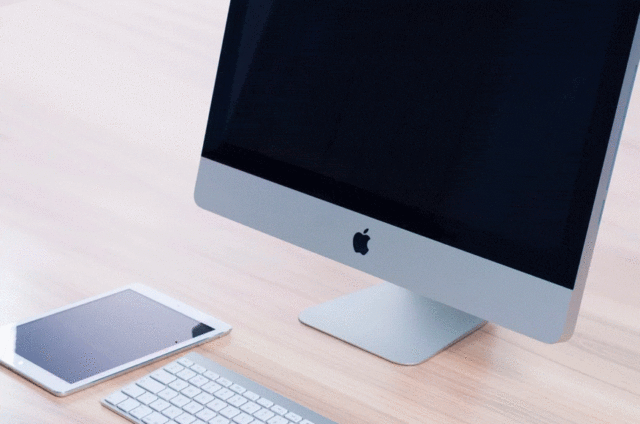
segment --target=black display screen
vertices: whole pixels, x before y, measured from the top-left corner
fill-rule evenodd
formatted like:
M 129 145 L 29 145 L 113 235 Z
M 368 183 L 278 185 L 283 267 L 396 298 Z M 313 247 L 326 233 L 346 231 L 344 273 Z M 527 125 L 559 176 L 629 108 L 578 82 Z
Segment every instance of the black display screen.
M 132 290 L 126 290 L 16 327 L 16 353 L 67 382 L 72 383 L 79 381 L 214 330 L 205 324 L 201 323 Z
M 640 2 L 624 0 L 501 0 L 360 1 L 231 0 L 204 147 L 203 156 L 568 288 L 573 288 L 640 10 Z

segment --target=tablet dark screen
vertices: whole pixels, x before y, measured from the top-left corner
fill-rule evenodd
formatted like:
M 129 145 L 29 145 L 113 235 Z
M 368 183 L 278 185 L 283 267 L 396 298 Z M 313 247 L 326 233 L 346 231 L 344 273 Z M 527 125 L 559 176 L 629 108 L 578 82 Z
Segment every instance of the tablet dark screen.
M 639 1 L 614 0 L 434 0 L 424 1 L 352 0 L 301 1 L 297 0 L 232 0 L 202 156 L 569 288 L 573 288 L 625 74 L 640 7 Z
M 126 290 L 19 326 L 16 330 L 16 353 L 69 383 L 73 383 L 214 330 L 210 327 L 199 322 L 132 290 Z

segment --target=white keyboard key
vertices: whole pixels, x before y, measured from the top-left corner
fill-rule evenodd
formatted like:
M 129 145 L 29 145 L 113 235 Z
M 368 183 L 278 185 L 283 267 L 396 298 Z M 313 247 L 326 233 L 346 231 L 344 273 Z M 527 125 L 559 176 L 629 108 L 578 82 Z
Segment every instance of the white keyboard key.
M 113 405 L 117 405 L 117 404 L 122 402 L 129 398 L 129 397 L 120 391 L 117 391 L 105 398 L 105 401 Z
M 195 417 L 185 412 L 181 415 L 176 418 L 175 419 L 176 422 L 180 424 L 192 424 L 196 419 Z
M 171 419 L 175 418 L 183 413 L 182 409 L 172 405 L 168 408 L 162 411 L 162 414 L 166 416 Z
M 184 357 L 177 360 L 178 363 L 186 367 L 191 367 L 194 363 L 194 362 Z
M 185 396 L 192 398 L 196 396 L 202 392 L 201 390 L 193 386 L 189 385 L 189 386 L 182 390 L 181 393 Z
M 150 407 L 159 412 L 161 412 L 165 409 L 171 406 L 172 405 L 168 402 L 162 399 L 159 399 L 149 404 Z
M 176 377 L 168 372 L 162 369 L 160 369 L 150 374 L 151 377 L 160 382 L 166 385 L 167 385 L 173 381 L 176 380 Z
M 227 407 L 223 409 L 218 413 L 223 416 L 230 419 L 237 415 L 241 412 L 240 410 L 231 406 L 227 406 Z
M 224 388 L 221 389 L 214 393 L 215 396 L 223 400 L 226 400 L 235 395 L 235 393 L 228 389 Z
M 270 408 L 270 409 L 280 415 L 283 415 L 287 413 L 289 411 L 283 407 L 279 405 L 275 405 Z
M 184 370 L 176 374 L 176 376 L 186 381 L 196 376 L 197 374 L 193 371 L 189 369 L 184 369 Z
M 145 416 L 150 414 L 154 411 L 152 409 L 144 405 L 142 405 L 138 407 L 129 412 L 130 414 L 136 418 L 141 419 Z
M 206 368 L 205 368 L 198 364 L 196 364 L 190 367 L 193 371 L 194 371 L 200 374 L 206 372 Z
M 184 367 L 176 362 L 172 362 L 164 367 L 164 370 L 172 374 L 175 374 L 183 370 L 185 368 Z
M 232 421 L 238 424 L 248 424 L 254 421 L 254 419 L 252 416 L 245 413 L 241 413 L 233 418 Z
M 234 373 L 230 371 L 225 375 L 226 370 L 193 353 L 193 359 L 198 358 L 197 363 L 186 358 L 182 358 L 152 372 L 136 382 L 113 393 L 103 400 L 104 405 L 113 410 L 125 411 L 130 420 L 146 424 L 314 424 L 311 420 L 303 419 L 293 402 L 287 402 L 280 396 L 253 382 L 242 379 L 243 386 L 231 380 L 237 380 Z M 211 370 L 217 369 L 222 375 Z M 212 369 L 206 369 L 209 363 Z M 319 420 L 323 424 L 329 421 Z
M 244 404 L 249 401 L 247 399 L 240 395 L 236 394 L 227 400 L 227 404 L 228 403 L 233 406 L 238 407 L 242 406 Z
M 136 398 L 147 392 L 144 389 L 137 385 L 133 384 L 130 385 L 122 389 L 122 392 L 133 398 Z
M 261 399 L 258 399 L 257 403 L 266 408 L 271 408 L 274 404 L 273 402 L 269 400 L 264 398 L 259 398 Z
M 170 400 L 171 403 L 181 408 L 183 406 L 187 404 L 191 401 L 190 398 L 187 397 L 183 395 L 179 395 Z
M 260 397 L 259 395 L 251 391 L 247 391 L 243 393 L 243 397 L 244 396 L 250 400 L 255 401 L 253 402 L 257 401 Z
M 193 401 L 188 404 L 182 407 L 183 410 L 190 413 L 191 414 L 195 415 L 195 414 L 203 409 L 202 405 L 194 401 Z
M 233 382 L 223 377 L 221 377 L 216 380 L 216 382 L 219 384 L 225 387 L 228 387 L 232 385 L 233 383 Z
M 136 408 L 141 405 L 140 403 L 133 399 L 130 398 L 120 403 L 116 406 L 120 409 L 126 412 L 128 412 Z
M 197 387 L 200 387 L 209 382 L 211 381 L 201 375 L 197 375 L 191 379 L 190 378 L 189 383 Z
M 289 412 L 283 416 L 295 423 L 299 423 L 302 419 L 302 417 L 292 412 Z
M 156 412 L 154 412 L 149 415 L 145 416 L 142 420 L 145 424 L 164 424 L 168 422 L 169 420 L 168 418 Z
M 142 395 L 135 399 L 145 405 L 148 405 L 158 399 L 158 397 L 148 392 L 146 392 Z
M 218 412 L 227 406 L 226 402 L 223 401 L 219 399 L 214 399 L 214 400 L 207 404 L 206 406 L 210 409 L 214 411 Z
M 243 387 L 243 386 L 236 384 L 232 384 L 229 388 L 237 393 L 242 394 L 245 392 L 246 392 L 246 388 Z
M 216 413 L 211 410 L 207 408 L 205 408 L 198 413 L 197 412 L 196 417 L 206 422 L 208 421 L 217 415 Z
M 253 402 L 250 401 L 242 405 L 240 409 L 247 413 L 252 414 L 261 409 L 261 407 L 257 404 Z
M 165 386 L 157 381 L 153 379 L 150 377 L 144 377 L 135 384 L 137 384 L 141 387 L 154 394 L 155 394 L 163 390 L 164 390 Z
M 174 390 L 179 391 L 180 391 L 189 386 L 189 384 L 183 380 L 177 379 L 177 380 L 169 384 L 169 387 Z
M 254 417 L 255 417 L 261 420 L 266 421 L 271 418 L 275 416 L 275 413 L 272 412 L 266 409 L 261 409 L 261 410 L 255 413 L 254 412 Z
M 206 393 L 200 393 L 200 394 L 194 397 L 193 399 L 199 403 L 205 405 L 213 400 L 215 398 L 211 395 Z
M 170 400 L 176 396 L 178 395 L 178 393 L 170 388 L 166 388 L 158 393 L 158 397 L 159 397 L 165 400 Z
M 210 382 L 200 387 L 200 389 L 207 392 L 207 393 L 211 394 L 221 389 L 223 387 L 218 384 L 210 381 Z

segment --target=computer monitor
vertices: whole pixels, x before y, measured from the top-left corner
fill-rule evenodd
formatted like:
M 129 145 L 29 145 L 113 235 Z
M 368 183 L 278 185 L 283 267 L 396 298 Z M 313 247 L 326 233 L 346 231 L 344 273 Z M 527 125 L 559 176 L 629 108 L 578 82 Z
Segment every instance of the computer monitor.
M 390 282 L 312 307 L 299 315 L 302 322 L 397 363 L 419 363 L 482 325 L 486 320 L 550 344 L 568 339 L 573 332 L 640 54 L 637 29 L 640 6 L 639 0 L 326 0 L 315 2 L 292 0 L 231 0 L 194 197 L 201 207 Z

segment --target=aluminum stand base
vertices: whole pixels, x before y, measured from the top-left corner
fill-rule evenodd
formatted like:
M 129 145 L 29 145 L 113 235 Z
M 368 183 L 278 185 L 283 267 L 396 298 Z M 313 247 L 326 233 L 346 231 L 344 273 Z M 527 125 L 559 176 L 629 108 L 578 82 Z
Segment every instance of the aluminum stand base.
M 306 309 L 300 314 L 299 320 L 303 323 L 392 362 L 403 365 L 414 365 L 423 362 L 484 325 L 486 321 L 416 294 L 405 289 L 389 283 L 383 283 Z

